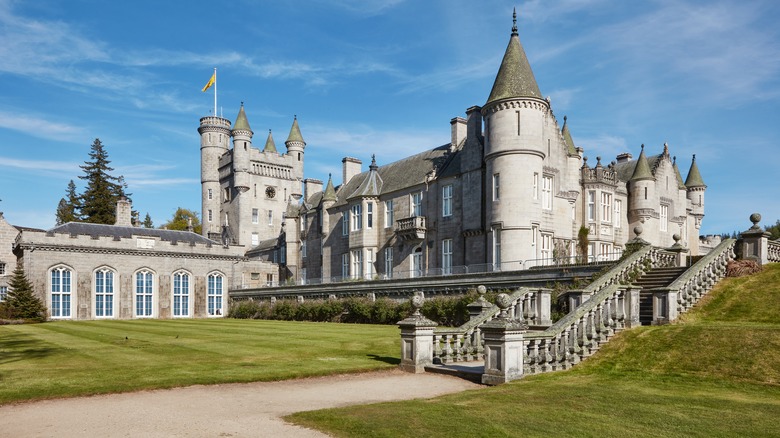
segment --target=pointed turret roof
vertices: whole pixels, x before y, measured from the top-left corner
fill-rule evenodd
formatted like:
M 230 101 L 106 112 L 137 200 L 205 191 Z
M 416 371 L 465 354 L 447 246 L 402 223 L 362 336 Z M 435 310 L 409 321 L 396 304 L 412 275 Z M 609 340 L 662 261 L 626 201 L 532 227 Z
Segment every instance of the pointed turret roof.
M 239 130 L 243 130 L 247 131 L 252 132 L 245 111 L 243 102 L 241 102 L 241 106 L 235 122 L 233 127 L 233 131 Z
M 267 140 L 264 147 L 263 152 L 272 152 L 276 153 L 277 151 L 273 138 L 271 129 L 269 129 L 269 132 Z
M 641 151 L 639 156 L 633 173 L 630 179 L 631 181 L 649 179 L 653 178 L 647 158 L 644 151 L 644 144 L 641 145 Z
M 322 202 L 329 201 L 335 202 L 337 199 L 336 193 L 332 181 L 332 176 L 333 175 L 329 174 L 329 179 L 327 183 L 326 188 L 323 195 Z
M 305 144 L 305 142 L 301 134 L 299 126 L 297 120 L 297 115 L 295 115 L 293 123 L 288 137 L 285 143 L 295 142 L 299 142 Z
M 373 197 L 378 197 L 382 191 L 383 181 L 378 172 L 378 167 L 375 159 L 375 155 L 372 155 L 372 162 L 369 168 L 369 172 L 358 187 L 347 199 L 366 196 Z
M 689 172 L 684 185 L 688 188 L 703 187 L 707 187 L 704 183 L 695 160 L 696 158 L 695 154 L 694 154 Z
M 569 154 L 576 154 L 576 149 L 569 129 L 567 123 L 567 116 L 564 116 L 564 123 L 562 129 L 562 135 Z
M 673 159 L 673 167 L 678 185 L 678 189 L 686 189 L 686 186 L 683 180 L 680 172 L 676 162 L 676 156 L 674 156 Z
M 513 27 L 509 42 L 489 97 L 486 104 L 502 99 L 524 97 L 528 97 L 543 98 L 535 79 L 526 55 L 519 39 L 516 23 L 516 12 L 513 12 Z

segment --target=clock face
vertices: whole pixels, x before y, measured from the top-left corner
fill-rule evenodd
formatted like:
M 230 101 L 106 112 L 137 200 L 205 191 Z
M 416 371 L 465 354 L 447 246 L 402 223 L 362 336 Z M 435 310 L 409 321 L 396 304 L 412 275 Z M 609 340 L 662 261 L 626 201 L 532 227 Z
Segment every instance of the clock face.
M 274 198 L 276 194 L 276 192 L 274 188 L 272 187 L 267 187 L 265 192 L 268 198 Z

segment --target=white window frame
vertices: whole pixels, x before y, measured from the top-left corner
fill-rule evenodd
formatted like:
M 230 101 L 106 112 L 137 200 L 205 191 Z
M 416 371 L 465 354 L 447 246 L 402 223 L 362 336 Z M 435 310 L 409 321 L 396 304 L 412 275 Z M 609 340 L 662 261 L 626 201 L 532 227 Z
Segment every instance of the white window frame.
M 533 175 L 533 198 L 534 200 L 538 200 L 539 196 L 539 173 L 535 172 Z
M 661 204 L 660 207 L 660 216 L 659 221 L 660 231 L 664 232 L 668 231 L 668 214 L 669 206 L 666 204 Z
M 350 254 L 348 253 L 343 253 L 342 256 L 342 278 L 346 279 L 350 277 Z
M 587 194 L 587 198 L 586 215 L 587 221 L 595 221 L 596 208 L 595 206 L 596 192 L 591 190 Z
M 374 203 L 369 201 L 366 205 L 366 220 L 367 218 L 366 227 L 368 229 L 372 229 L 373 227 L 374 208 Z
M 73 295 L 73 285 L 76 284 L 74 270 L 67 266 L 56 266 L 49 270 L 49 276 L 50 307 L 52 319 L 69 319 L 72 317 L 74 304 Z
M 423 256 L 422 247 L 418 246 L 412 251 L 411 264 L 410 277 L 417 278 L 423 276 Z
M 259 209 L 255 208 L 253 208 L 252 211 L 252 224 L 258 224 L 259 222 Z
M 543 175 L 542 180 L 542 209 L 547 210 L 552 210 L 553 192 L 553 177 L 551 176 Z
M 365 273 L 365 278 L 371 280 L 375 274 L 374 263 L 374 250 L 371 248 L 366 248 L 365 267 L 364 271 Z
M 453 243 L 452 239 L 442 239 L 442 275 L 448 275 L 452 274 L 452 253 Z
M 448 217 L 452 216 L 453 184 L 447 184 L 442 187 L 442 217 Z
M 113 318 L 115 314 L 116 301 L 115 284 L 116 273 L 113 269 L 106 267 L 97 268 L 93 273 L 93 295 L 94 299 L 93 314 L 96 318 Z
M 385 203 L 385 228 L 392 227 L 394 222 L 394 200 L 386 200 Z
M 547 233 L 540 233 L 540 257 L 543 261 L 543 264 L 551 264 L 553 256 L 552 253 L 552 235 Z
M 251 244 L 253 247 L 259 245 L 259 234 L 256 232 L 252 232 L 251 237 Z
M 268 224 L 269 226 L 273 226 L 273 210 L 270 210 L 269 208 L 267 215 L 268 220 Z
M 422 202 L 423 196 L 422 192 L 416 192 L 411 194 L 410 198 L 411 216 L 416 217 L 422 216 Z
M 615 198 L 613 213 L 614 218 L 614 222 L 613 223 L 615 228 L 620 228 L 622 224 L 622 200 L 616 199 Z
M 493 173 L 492 184 L 492 200 L 497 202 L 500 198 L 500 175 L 499 173 L 495 173 L 494 175 Z
M 8 292 L 8 287 L 6 286 L 0 286 L 0 302 L 6 301 Z
M 146 267 L 135 272 L 133 276 L 133 313 L 135 318 L 152 318 L 156 316 L 156 294 L 154 293 L 157 279 L 155 273 Z
M 350 252 L 351 260 L 351 278 L 356 279 L 362 279 L 363 275 L 363 253 L 361 249 L 357 249 Z
M 362 204 L 356 204 L 351 206 L 351 210 L 350 219 L 351 217 L 350 231 L 355 232 L 353 231 L 358 231 L 362 229 Z
M 493 258 L 493 262 L 494 270 L 501 270 L 501 228 L 497 227 L 493 227 L 492 234 Z
M 607 192 L 601 191 L 601 222 L 612 223 L 612 194 Z
M 192 305 L 192 276 L 188 271 L 180 270 L 173 273 L 171 283 L 171 316 L 174 318 L 191 317 L 192 313 L 191 309 Z
M 346 237 L 349 233 L 349 222 L 350 224 L 349 210 L 348 210 L 343 213 L 342 218 L 342 235 Z
M 390 279 L 393 275 L 393 248 L 389 246 L 384 249 L 385 267 L 385 271 L 384 273 L 386 278 Z
M 208 317 L 224 317 L 225 276 L 219 272 L 213 272 L 208 274 L 207 279 L 207 313 Z

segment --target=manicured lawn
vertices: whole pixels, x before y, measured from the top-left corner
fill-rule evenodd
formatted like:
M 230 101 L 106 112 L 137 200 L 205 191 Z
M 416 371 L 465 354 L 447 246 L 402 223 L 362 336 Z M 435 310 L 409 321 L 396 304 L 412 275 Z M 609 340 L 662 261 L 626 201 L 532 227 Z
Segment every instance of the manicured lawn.
M 622 332 L 593 357 L 570 371 L 533 376 L 505 385 L 426 400 L 371 405 L 292 414 L 286 420 L 338 436 L 404 437 L 409 436 L 444 437 L 584 436 L 613 437 L 641 436 L 656 437 L 780 436 L 780 266 L 776 263 L 757 276 L 727 280 L 721 283 L 704 302 L 677 324 L 663 327 L 645 327 Z
M 159 320 L 52 322 L 41 324 L 0 326 L 0 403 L 49 398 L 204 384 L 277 380 L 302 377 L 393 368 L 399 361 L 399 336 L 397 327 L 387 326 L 221 319 L 204 320 Z

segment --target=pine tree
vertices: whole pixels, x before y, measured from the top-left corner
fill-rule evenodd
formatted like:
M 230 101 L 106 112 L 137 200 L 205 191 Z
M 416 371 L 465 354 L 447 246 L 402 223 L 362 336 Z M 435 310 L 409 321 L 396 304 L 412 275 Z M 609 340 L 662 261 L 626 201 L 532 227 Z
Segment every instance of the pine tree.
M 5 302 L 3 303 L 12 318 L 39 321 L 45 320 L 46 308 L 43 303 L 38 297 L 34 295 L 33 288 L 26 276 L 21 263 L 18 263 L 9 284 L 9 291 Z
M 144 221 L 142 222 L 142 226 L 145 228 L 154 228 L 152 220 L 148 212 L 147 211 Z
M 94 223 L 111 225 L 115 223 L 116 204 L 120 197 L 125 196 L 125 184 L 122 177 L 115 177 L 110 174 L 114 169 L 109 166 L 110 162 L 108 155 L 99 139 L 96 138 L 92 145 L 89 155 L 91 161 L 86 161 L 81 167 L 85 174 L 78 177 L 88 182 L 81 198 L 82 203 L 80 211 L 84 221 Z
M 58 205 L 56 213 L 56 225 L 61 225 L 70 222 L 76 222 L 80 221 L 79 212 L 81 205 L 81 201 L 79 196 L 76 191 L 76 187 L 74 181 L 70 179 L 66 192 L 66 198 L 61 199 Z

